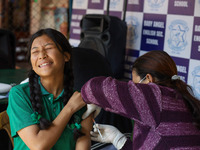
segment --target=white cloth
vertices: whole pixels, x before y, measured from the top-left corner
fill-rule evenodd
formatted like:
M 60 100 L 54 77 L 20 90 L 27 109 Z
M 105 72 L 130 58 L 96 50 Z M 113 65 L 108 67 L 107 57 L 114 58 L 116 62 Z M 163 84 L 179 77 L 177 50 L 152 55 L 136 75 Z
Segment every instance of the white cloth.
M 93 104 L 87 104 L 87 108 L 86 112 L 82 115 L 82 119 L 83 119 L 87 118 L 90 114 L 94 112 L 94 118 L 97 117 L 101 110 L 101 108 Z
M 3 83 L 0 83 L 0 93 L 5 93 L 9 92 L 9 90 L 13 87 L 11 85 Z
M 29 82 L 29 78 L 24 79 L 26 80 L 21 81 L 20 85 L 21 84 L 28 82 Z

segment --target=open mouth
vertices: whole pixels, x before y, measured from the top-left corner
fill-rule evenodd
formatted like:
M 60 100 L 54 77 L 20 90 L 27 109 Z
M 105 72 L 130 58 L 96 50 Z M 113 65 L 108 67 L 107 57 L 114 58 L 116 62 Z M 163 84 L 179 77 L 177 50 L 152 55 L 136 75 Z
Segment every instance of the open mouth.
M 53 64 L 50 62 L 47 63 L 44 63 L 38 66 L 40 67 L 40 68 L 45 66 Z

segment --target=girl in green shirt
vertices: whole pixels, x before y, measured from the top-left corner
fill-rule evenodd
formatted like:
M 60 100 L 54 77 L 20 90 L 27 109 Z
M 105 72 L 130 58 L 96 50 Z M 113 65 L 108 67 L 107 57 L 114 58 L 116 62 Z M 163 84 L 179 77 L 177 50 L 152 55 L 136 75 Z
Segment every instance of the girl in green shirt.
M 73 77 L 71 61 L 71 47 L 68 41 L 63 34 L 53 29 L 42 29 L 37 32 L 31 37 L 28 48 L 29 50 L 29 56 L 31 64 L 31 70 L 29 74 L 29 83 L 25 83 L 14 87 L 10 90 L 7 112 L 9 116 L 11 128 L 11 133 L 14 140 L 14 149 L 19 150 L 34 149 L 38 150 L 43 149 L 64 150 L 85 150 L 90 149 L 90 132 L 92 128 L 92 116 L 82 121 L 81 117 L 85 110 L 84 104 L 81 100 L 81 95 L 77 92 L 73 92 Z

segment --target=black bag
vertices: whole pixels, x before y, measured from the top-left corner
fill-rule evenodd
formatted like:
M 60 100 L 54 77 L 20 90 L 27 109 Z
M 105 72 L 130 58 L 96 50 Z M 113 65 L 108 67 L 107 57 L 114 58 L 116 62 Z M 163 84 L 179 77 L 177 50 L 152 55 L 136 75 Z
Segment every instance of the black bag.
M 78 47 L 87 48 L 93 49 L 97 51 L 107 59 L 110 64 L 113 75 L 113 77 L 120 79 L 123 75 L 124 67 L 125 54 L 126 42 L 127 26 L 125 20 L 126 3 L 125 2 L 124 15 L 123 21 L 117 17 L 113 16 L 109 16 L 109 0 L 108 1 L 107 15 L 95 14 L 87 14 L 82 18 L 80 26 L 81 26 L 81 35 L 80 37 L 81 41 Z
M 11 32 L 11 31 L 4 29 L 0 29 L 0 69 L 14 69 L 15 67 L 15 62 L 16 58 L 15 60 L 16 55 L 14 54 L 16 54 L 15 50 L 16 46 L 16 39 L 14 33 Z

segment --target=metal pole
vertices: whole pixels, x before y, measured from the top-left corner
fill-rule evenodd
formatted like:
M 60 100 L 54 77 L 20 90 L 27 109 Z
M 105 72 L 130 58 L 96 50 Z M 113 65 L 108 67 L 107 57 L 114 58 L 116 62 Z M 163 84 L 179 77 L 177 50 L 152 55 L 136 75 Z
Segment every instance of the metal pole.
M 110 0 L 107 0 L 107 15 L 109 15 L 109 10 L 110 4 Z

